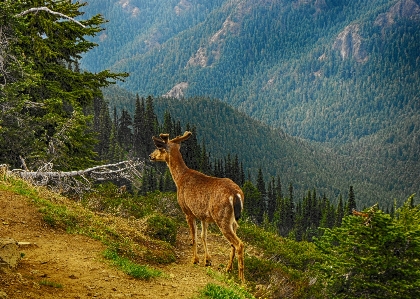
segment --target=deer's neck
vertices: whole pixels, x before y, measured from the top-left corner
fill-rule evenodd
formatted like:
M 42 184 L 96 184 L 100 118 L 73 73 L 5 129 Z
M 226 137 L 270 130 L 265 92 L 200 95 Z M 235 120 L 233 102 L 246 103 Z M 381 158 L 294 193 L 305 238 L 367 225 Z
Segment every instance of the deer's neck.
M 175 183 L 178 187 L 184 173 L 189 169 L 186 165 L 184 161 L 180 152 L 178 151 L 177 151 L 173 153 L 172 152 L 169 160 L 167 163 L 172 176 Z

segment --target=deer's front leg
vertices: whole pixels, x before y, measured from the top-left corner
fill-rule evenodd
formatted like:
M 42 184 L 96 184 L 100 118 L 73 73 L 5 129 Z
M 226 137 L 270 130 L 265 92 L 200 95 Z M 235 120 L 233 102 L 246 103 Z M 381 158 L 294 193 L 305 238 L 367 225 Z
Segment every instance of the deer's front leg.
M 197 232 L 196 221 L 194 216 L 186 215 L 186 219 L 190 229 L 190 236 L 192 240 L 192 244 L 193 252 L 192 262 L 193 264 L 197 264 L 199 263 L 199 259 L 197 253 Z
M 211 266 L 211 258 L 208 251 L 207 244 L 207 232 L 208 224 L 207 222 L 202 220 L 201 223 L 202 228 L 201 235 L 202 242 L 204 247 L 204 252 L 205 250 L 204 256 L 205 266 Z

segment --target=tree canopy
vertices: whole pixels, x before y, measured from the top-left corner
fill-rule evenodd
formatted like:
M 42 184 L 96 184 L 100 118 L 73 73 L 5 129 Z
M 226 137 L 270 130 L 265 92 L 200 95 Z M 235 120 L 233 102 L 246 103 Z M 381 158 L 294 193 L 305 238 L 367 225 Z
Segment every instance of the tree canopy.
M 15 167 L 28 167 L 35 168 L 52 162 L 56 169 L 82 168 L 94 164 L 96 155 L 94 149 L 96 133 L 92 130 L 93 118 L 93 104 L 95 98 L 102 98 L 101 88 L 125 77 L 123 73 L 117 74 L 106 70 L 95 73 L 80 70 L 78 62 L 83 54 L 97 45 L 87 40 L 86 36 L 94 36 L 102 30 L 100 26 L 106 21 L 99 14 L 86 20 L 76 21 L 82 14 L 79 10 L 84 4 L 67 1 L 33 1 L 1 1 L 0 6 L 0 117 L 0 153 L 1 161 Z

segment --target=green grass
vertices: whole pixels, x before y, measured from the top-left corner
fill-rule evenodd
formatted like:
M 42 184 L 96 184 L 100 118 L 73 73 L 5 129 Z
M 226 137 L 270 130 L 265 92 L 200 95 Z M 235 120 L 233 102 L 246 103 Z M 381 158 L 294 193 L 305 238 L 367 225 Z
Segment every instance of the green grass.
M 79 203 L 75 202 L 41 187 L 35 187 L 21 179 L 13 176 L 4 176 L 3 180 L 0 180 L 0 190 L 10 191 L 26 197 L 30 201 L 37 207 L 43 216 L 43 220 L 52 227 L 64 230 L 70 233 L 84 235 L 97 240 L 101 242 L 109 248 L 117 248 L 121 247 L 121 252 L 125 252 L 126 258 L 118 258 L 114 256 L 113 263 L 122 268 L 127 274 L 137 278 L 146 279 L 159 275 L 160 271 L 154 270 L 150 267 L 145 266 L 141 266 L 133 262 L 145 261 L 146 263 L 161 264 L 173 263 L 176 259 L 173 246 L 168 242 L 157 239 L 147 237 L 138 232 L 138 229 L 129 224 L 125 219 L 117 217 L 101 217 Z M 173 239 L 173 227 L 169 225 L 170 220 L 166 221 L 161 216 L 160 221 L 165 238 L 169 235 Z M 112 258 L 112 250 L 108 249 L 108 256 Z
M 55 288 L 63 288 L 63 285 L 62 285 L 58 283 L 47 280 L 42 280 L 38 283 L 41 285 L 42 285 Z
M 286 238 L 281 237 L 274 233 L 266 231 L 262 228 L 245 221 L 240 223 L 240 228 L 237 233 L 241 239 L 257 249 L 258 257 L 252 256 L 245 256 L 245 277 L 249 283 L 254 285 L 258 284 L 271 285 L 270 292 L 272 298 L 321 298 L 319 291 L 321 288 L 317 273 L 312 269 L 312 265 L 321 261 L 322 257 L 319 251 L 316 250 L 315 244 L 305 241 L 299 242 Z M 281 283 L 272 283 L 272 281 L 277 281 Z
M 208 283 L 205 288 L 200 292 L 199 299 L 255 299 L 254 297 L 243 289 L 242 289 L 238 286 L 234 286 L 226 287 L 218 285 L 213 283 Z
M 112 264 L 121 270 L 125 273 L 135 278 L 143 280 L 148 280 L 152 278 L 162 276 L 162 272 L 158 270 L 143 265 L 139 265 L 133 262 L 127 258 L 122 257 L 114 250 L 109 248 L 104 251 L 103 255 L 106 259 L 110 260 L 111 264 Z

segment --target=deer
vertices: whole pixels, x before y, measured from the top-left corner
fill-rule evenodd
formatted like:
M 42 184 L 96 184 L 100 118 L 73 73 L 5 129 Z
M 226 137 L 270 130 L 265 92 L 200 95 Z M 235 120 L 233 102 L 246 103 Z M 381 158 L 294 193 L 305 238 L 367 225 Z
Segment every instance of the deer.
M 152 136 L 156 149 L 148 156 L 152 162 L 166 162 L 173 179 L 177 188 L 177 200 L 186 217 L 192 242 L 192 264 L 199 264 L 199 258 L 197 254 L 197 229 L 196 220 L 201 220 L 201 238 L 204 249 L 204 262 L 205 266 L 211 266 L 211 258 L 207 246 L 207 231 L 209 223 L 216 223 L 223 235 L 231 245 L 230 257 L 226 269 L 227 273 L 232 270 L 233 262 L 236 252 L 238 256 L 238 276 L 242 283 L 245 283 L 244 272 L 244 244 L 237 235 L 238 221 L 242 213 L 244 202 L 244 194 L 240 187 L 229 178 L 220 178 L 206 175 L 198 171 L 188 168 L 184 161 L 180 151 L 181 143 L 191 137 L 192 133 L 187 131 L 182 135 L 169 140 L 169 134 L 160 133 L 159 137 Z

